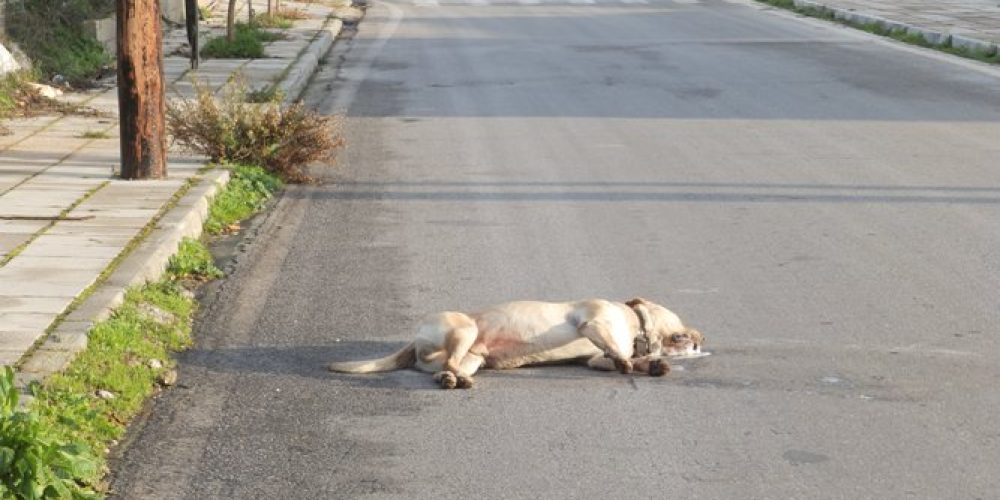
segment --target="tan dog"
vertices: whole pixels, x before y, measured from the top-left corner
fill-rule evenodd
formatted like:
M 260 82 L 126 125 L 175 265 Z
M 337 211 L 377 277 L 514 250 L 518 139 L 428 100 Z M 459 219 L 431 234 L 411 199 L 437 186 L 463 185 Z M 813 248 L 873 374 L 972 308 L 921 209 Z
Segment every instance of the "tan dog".
M 700 353 L 703 335 L 695 329 L 685 327 L 677 315 L 664 307 L 637 297 L 626 304 L 597 299 L 560 303 L 525 301 L 502 304 L 478 313 L 444 312 L 429 316 L 418 328 L 416 339 L 396 353 L 380 359 L 330 363 L 329 370 L 344 373 L 369 373 L 411 368 L 434 374 L 434 378 L 444 389 L 467 388 L 473 385 L 472 375 L 482 367 L 504 369 L 533 364 L 564 362 L 583 359 L 594 369 L 630 373 L 634 370 L 660 377 L 670 370 L 664 356 Z

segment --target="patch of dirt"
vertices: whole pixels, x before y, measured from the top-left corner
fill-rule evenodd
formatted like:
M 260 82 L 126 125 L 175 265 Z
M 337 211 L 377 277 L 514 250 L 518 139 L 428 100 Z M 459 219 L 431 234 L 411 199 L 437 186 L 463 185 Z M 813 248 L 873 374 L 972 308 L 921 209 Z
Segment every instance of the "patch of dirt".
M 112 118 L 110 114 L 82 105 L 69 103 L 43 96 L 36 90 L 26 85 L 22 85 L 12 90 L 10 98 L 13 102 L 13 108 L 2 114 L 1 119 L 29 118 L 39 116 L 57 114 L 104 118 Z M 2 123 L 0 123 L 0 135 L 9 135 L 13 132 Z

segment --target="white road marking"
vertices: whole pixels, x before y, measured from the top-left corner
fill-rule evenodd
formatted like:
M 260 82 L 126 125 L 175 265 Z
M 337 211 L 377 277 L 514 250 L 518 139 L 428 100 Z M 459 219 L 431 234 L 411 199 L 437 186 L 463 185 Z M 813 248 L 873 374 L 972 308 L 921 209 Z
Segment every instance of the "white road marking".
M 436 7 L 441 6 L 437 0 L 414 0 L 414 5 L 418 7 Z

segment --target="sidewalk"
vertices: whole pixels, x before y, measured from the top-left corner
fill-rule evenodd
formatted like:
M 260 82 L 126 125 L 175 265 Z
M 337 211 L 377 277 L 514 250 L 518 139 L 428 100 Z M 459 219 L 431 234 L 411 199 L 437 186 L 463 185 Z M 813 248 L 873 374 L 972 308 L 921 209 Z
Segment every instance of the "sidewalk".
M 156 231 L 167 228 L 166 220 L 181 220 L 170 216 L 159 221 L 180 191 L 226 178 L 218 173 L 199 174 L 206 159 L 169 152 L 168 180 L 146 181 L 121 181 L 112 176 L 119 163 L 116 87 L 110 86 L 88 92 L 69 94 L 62 99 L 101 111 L 101 116 L 46 116 L 5 122 L 14 134 L 0 137 L 0 365 L 28 364 L 24 354 L 39 344 L 72 309 L 79 309 L 66 318 L 85 346 L 85 331 L 96 318 L 107 313 L 107 305 L 77 308 L 78 296 L 94 293 L 99 280 L 116 260 L 126 255 L 142 240 L 150 223 L 159 220 Z M 192 76 L 218 90 L 236 73 L 243 73 L 251 87 L 257 89 L 279 85 L 288 101 L 296 99 L 339 29 L 339 21 L 332 20 L 333 7 L 318 3 L 285 2 L 282 7 L 307 11 L 311 18 L 297 21 L 286 31 L 286 38 L 266 45 L 267 58 L 254 60 L 204 59 L 195 75 L 188 71 L 188 60 L 176 50 L 187 45 L 183 28 L 164 31 L 164 67 L 168 98 L 193 95 Z M 220 1 L 213 4 L 214 16 L 201 26 L 203 37 L 224 33 L 226 4 Z M 256 13 L 266 11 L 266 0 L 252 0 Z M 174 248 L 148 250 L 163 254 L 161 267 Z M 240 20 L 247 18 L 247 1 L 239 4 Z M 209 196 L 215 187 L 190 190 Z
M 1000 1 L 994 0 L 796 0 L 796 4 L 826 7 L 838 13 L 840 17 L 864 23 L 881 20 L 932 35 L 927 39 L 944 41 L 949 40 L 953 46 L 963 46 L 971 50 L 994 52 L 1000 43 Z

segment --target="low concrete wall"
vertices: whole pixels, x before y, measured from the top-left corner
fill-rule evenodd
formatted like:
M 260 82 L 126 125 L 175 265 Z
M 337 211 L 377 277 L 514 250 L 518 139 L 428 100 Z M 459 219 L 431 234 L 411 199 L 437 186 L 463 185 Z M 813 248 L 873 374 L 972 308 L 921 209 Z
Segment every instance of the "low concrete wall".
M 173 23 L 182 24 L 185 22 L 185 11 L 184 0 L 160 0 L 161 16 Z

